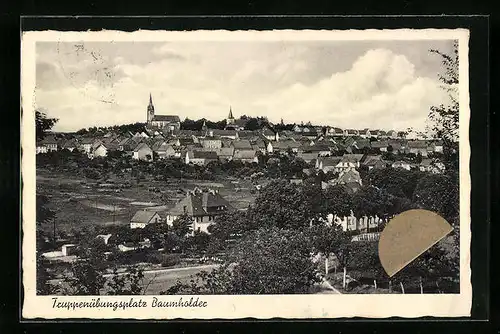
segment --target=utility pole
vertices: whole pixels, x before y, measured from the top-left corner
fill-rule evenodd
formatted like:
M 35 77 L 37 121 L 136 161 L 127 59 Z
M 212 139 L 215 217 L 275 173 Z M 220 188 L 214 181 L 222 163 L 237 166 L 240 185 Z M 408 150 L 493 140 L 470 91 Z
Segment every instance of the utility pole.
M 53 223 L 53 244 L 55 250 L 56 247 L 56 219 L 54 216 Z

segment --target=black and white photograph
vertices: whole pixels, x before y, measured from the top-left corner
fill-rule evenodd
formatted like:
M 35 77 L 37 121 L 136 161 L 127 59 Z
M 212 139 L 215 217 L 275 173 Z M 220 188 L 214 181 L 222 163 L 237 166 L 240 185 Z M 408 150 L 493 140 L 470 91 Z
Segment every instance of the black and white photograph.
M 51 310 L 63 298 L 125 296 L 154 298 L 154 303 L 176 303 L 182 295 L 184 300 L 250 295 L 272 298 L 290 295 L 331 304 L 350 295 L 366 295 L 363 304 L 378 296 L 395 295 L 424 305 L 424 295 L 470 299 L 469 238 L 468 104 L 467 76 L 467 31 L 394 31 L 383 31 L 369 33 L 296 31 L 230 32 L 157 32 L 154 38 L 132 38 L 122 34 L 54 32 L 54 38 L 30 38 L 29 70 L 32 90 L 23 91 L 23 129 L 31 128 L 32 134 L 23 133 L 24 193 L 29 191 L 31 214 L 23 206 L 25 240 L 23 262 L 32 283 L 25 285 L 25 294 L 48 298 Z

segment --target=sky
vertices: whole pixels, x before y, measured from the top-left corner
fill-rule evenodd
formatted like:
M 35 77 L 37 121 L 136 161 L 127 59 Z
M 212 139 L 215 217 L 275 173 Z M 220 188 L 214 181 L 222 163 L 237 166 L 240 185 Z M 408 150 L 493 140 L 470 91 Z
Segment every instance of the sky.
M 150 92 L 153 98 L 156 114 L 177 115 L 182 119 L 194 119 L 205 118 L 216 121 L 226 118 L 231 107 L 236 118 L 242 115 L 265 116 L 272 122 L 298 123 L 303 122 L 347 128 L 361 128 L 406 130 L 409 126 L 419 131 L 424 129 L 430 106 L 448 102 L 448 97 L 440 86 L 437 73 L 444 73 L 439 56 L 430 53 L 429 48 L 451 53 L 453 40 L 387 41 L 324 41 L 211 41 L 131 42 L 36 42 L 36 76 L 35 105 L 46 112 L 48 116 L 58 118 L 54 131 L 74 131 L 85 127 L 145 122 Z

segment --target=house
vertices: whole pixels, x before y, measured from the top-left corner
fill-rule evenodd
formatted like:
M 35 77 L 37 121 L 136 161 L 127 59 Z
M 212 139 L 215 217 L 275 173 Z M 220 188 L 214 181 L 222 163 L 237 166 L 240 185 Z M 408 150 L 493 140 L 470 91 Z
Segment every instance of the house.
M 242 150 L 252 150 L 252 145 L 249 140 L 236 140 L 231 143 L 231 147 L 233 147 L 235 151 Z
M 402 168 L 408 170 L 412 169 L 410 163 L 403 161 L 400 160 L 395 162 L 392 165 L 393 168 Z
M 313 152 L 318 154 L 318 156 L 329 156 L 331 155 L 331 151 L 329 146 L 327 145 L 316 144 L 308 147 L 306 147 L 302 146 L 301 148 L 303 152 Z
M 340 172 L 345 171 L 349 169 L 355 169 L 360 167 L 360 162 L 363 158 L 363 154 L 345 154 L 341 157 L 340 161 L 337 166 L 336 171 Z
M 423 157 L 427 157 L 428 153 L 427 149 L 427 145 L 426 141 L 420 140 L 410 140 L 412 141 L 408 141 L 408 145 L 409 153 L 412 153 L 417 155 L 419 154 L 423 156 Z
M 270 141 L 277 141 L 279 140 L 279 136 L 277 132 L 276 133 L 267 127 L 264 127 L 261 132 L 263 136 L 266 139 Z
M 404 153 L 404 152 L 406 148 L 406 144 L 404 140 L 389 140 L 388 142 L 387 151 L 389 152 L 391 151 L 395 153 L 399 152 Z
M 359 131 L 359 136 L 363 138 L 371 138 L 371 133 L 369 129 L 367 128 L 364 129 Z
M 169 145 L 165 140 L 161 140 L 156 142 L 152 145 L 152 151 L 157 154 L 159 159 L 171 158 L 176 156 L 176 152 L 172 145 Z
M 329 127 L 326 132 L 326 135 L 329 136 L 336 137 L 340 137 L 344 135 L 344 131 L 341 129 L 337 127 Z
M 65 149 L 71 152 L 73 152 L 77 147 L 77 145 L 74 139 L 70 139 L 68 140 L 64 140 L 61 144 L 61 149 Z
M 381 152 L 387 152 L 389 144 L 387 141 L 372 141 L 370 144 L 372 149 L 376 149 L 380 151 Z
M 267 149 L 266 143 L 262 140 L 258 140 L 251 142 L 252 148 L 252 149 L 256 151 L 261 152 L 261 154 L 265 154 L 268 152 Z M 272 144 L 271 147 L 271 152 L 269 153 L 272 153 Z M 269 144 L 271 144 L 270 141 Z
M 93 147 L 92 156 L 95 157 L 106 157 L 108 152 L 108 148 L 102 143 L 98 143 L 96 147 L 94 149 Z
M 338 172 L 343 169 L 339 167 L 339 162 L 340 164 L 342 158 L 340 157 L 319 157 L 316 161 L 316 169 L 322 170 L 325 174 L 331 171 L 336 172 Z
M 380 130 L 378 133 L 378 138 L 387 138 L 387 132 L 383 130 Z
M 42 144 L 46 147 L 48 152 L 57 151 L 58 149 L 58 144 L 56 138 L 53 136 L 47 136 L 42 140 Z
M 235 150 L 233 156 L 233 160 L 240 161 L 248 163 L 252 163 L 253 162 L 258 163 L 258 156 L 256 151 L 254 150 Z
M 428 147 L 428 152 L 439 153 L 443 153 L 443 142 L 441 141 L 432 141 Z
M 203 166 L 213 161 L 218 161 L 218 157 L 217 152 L 213 151 L 190 150 L 186 152 L 185 161 L 186 164 L 193 164 Z
M 237 131 L 233 130 L 227 130 L 213 129 L 209 129 L 207 135 L 211 137 L 216 136 L 220 137 L 221 138 L 226 138 L 233 139 L 233 140 L 237 139 Z
M 344 136 L 359 136 L 359 134 L 358 130 L 351 129 L 347 129 L 345 130 L 344 131 Z
M 357 138 L 350 147 L 359 150 L 361 150 L 372 147 L 369 139 Z
M 436 173 L 436 174 L 441 173 L 445 170 L 445 166 L 443 163 L 436 160 L 428 159 L 424 158 L 419 165 L 419 170 L 423 172 L 427 172 Z
M 232 160 L 234 152 L 234 148 L 232 147 L 223 147 L 221 148 L 213 150 L 216 152 L 217 156 L 220 161 L 228 161 Z
M 318 153 L 314 152 L 300 152 L 297 154 L 297 158 L 299 158 L 303 159 L 306 163 L 310 163 L 317 160 L 318 158 Z
M 360 185 L 361 187 L 362 183 L 362 180 L 360 176 L 359 172 L 354 169 L 350 169 L 340 172 L 339 176 L 336 181 L 337 184 L 342 184 L 344 185 L 352 183 L 356 183 Z
M 241 130 L 237 132 L 237 138 L 240 139 L 246 139 L 252 141 L 254 141 L 258 139 L 259 137 L 259 133 L 256 131 Z
M 112 234 L 100 234 L 96 236 L 96 239 L 99 239 L 103 241 L 106 246 L 109 242 L 109 240 L 112 236 Z
M 84 138 L 81 143 L 81 149 L 87 154 L 91 154 L 94 143 L 96 140 L 92 138 Z
M 293 140 L 282 140 L 284 141 L 279 141 L 274 143 L 274 145 L 272 145 L 273 149 L 273 150 L 281 152 L 281 153 L 285 153 L 290 150 L 291 151 L 295 153 L 297 153 L 299 149 L 301 146 L 301 144 Z
M 398 134 L 397 131 L 393 130 L 389 130 L 388 132 L 387 130 L 387 137 L 393 139 L 394 139 L 398 138 Z
M 140 143 L 133 149 L 132 154 L 132 158 L 136 160 L 152 161 L 153 157 L 153 152 L 151 148 L 145 143 Z
M 176 219 L 182 215 L 186 215 L 192 218 L 192 231 L 202 231 L 208 233 L 208 227 L 214 220 L 218 216 L 227 211 L 233 210 L 233 208 L 228 201 L 221 196 L 217 190 L 201 190 L 197 188 L 195 190 L 188 192 L 185 198 L 176 204 L 167 214 L 167 224 L 171 226 Z
M 293 128 L 292 129 L 293 131 L 297 133 L 301 133 L 302 131 L 302 126 L 295 124 Z
M 46 145 L 41 141 L 40 141 L 36 143 L 36 154 L 47 153 L 48 151 L 48 149 Z
M 200 143 L 203 148 L 208 149 L 218 149 L 222 147 L 222 142 L 220 138 L 218 137 L 211 136 L 207 136 L 202 139 L 200 139 Z
M 363 158 L 363 159 L 360 163 L 362 164 L 361 165 L 365 166 L 370 170 L 374 168 L 377 169 L 381 169 L 386 167 L 386 163 L 382 160 L 382 156 L 380 155 L 368 155 Z
M 156 223 L 160 223 L 162 220 L 160 216 L 157 211 L 140 210 L 135 213 L 130 222 L 130 227 L 131 229 L 140 228 L 145 228 L 145 226 L 151 224 Z

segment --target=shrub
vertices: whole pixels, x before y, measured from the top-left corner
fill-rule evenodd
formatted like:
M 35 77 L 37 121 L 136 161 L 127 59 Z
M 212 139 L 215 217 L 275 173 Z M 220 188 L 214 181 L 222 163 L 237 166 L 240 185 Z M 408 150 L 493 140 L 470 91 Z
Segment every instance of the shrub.
M 164 255 L 159 252 L 152 252 L 146 255 L 146 262 L 154 264 L 159 264 L 163 262 L 164 256 Z
M 180 256 L 176 254 L 165 254 L 164 256 L 163 254 L 162 267 L 171 267 L 180 263 Z

